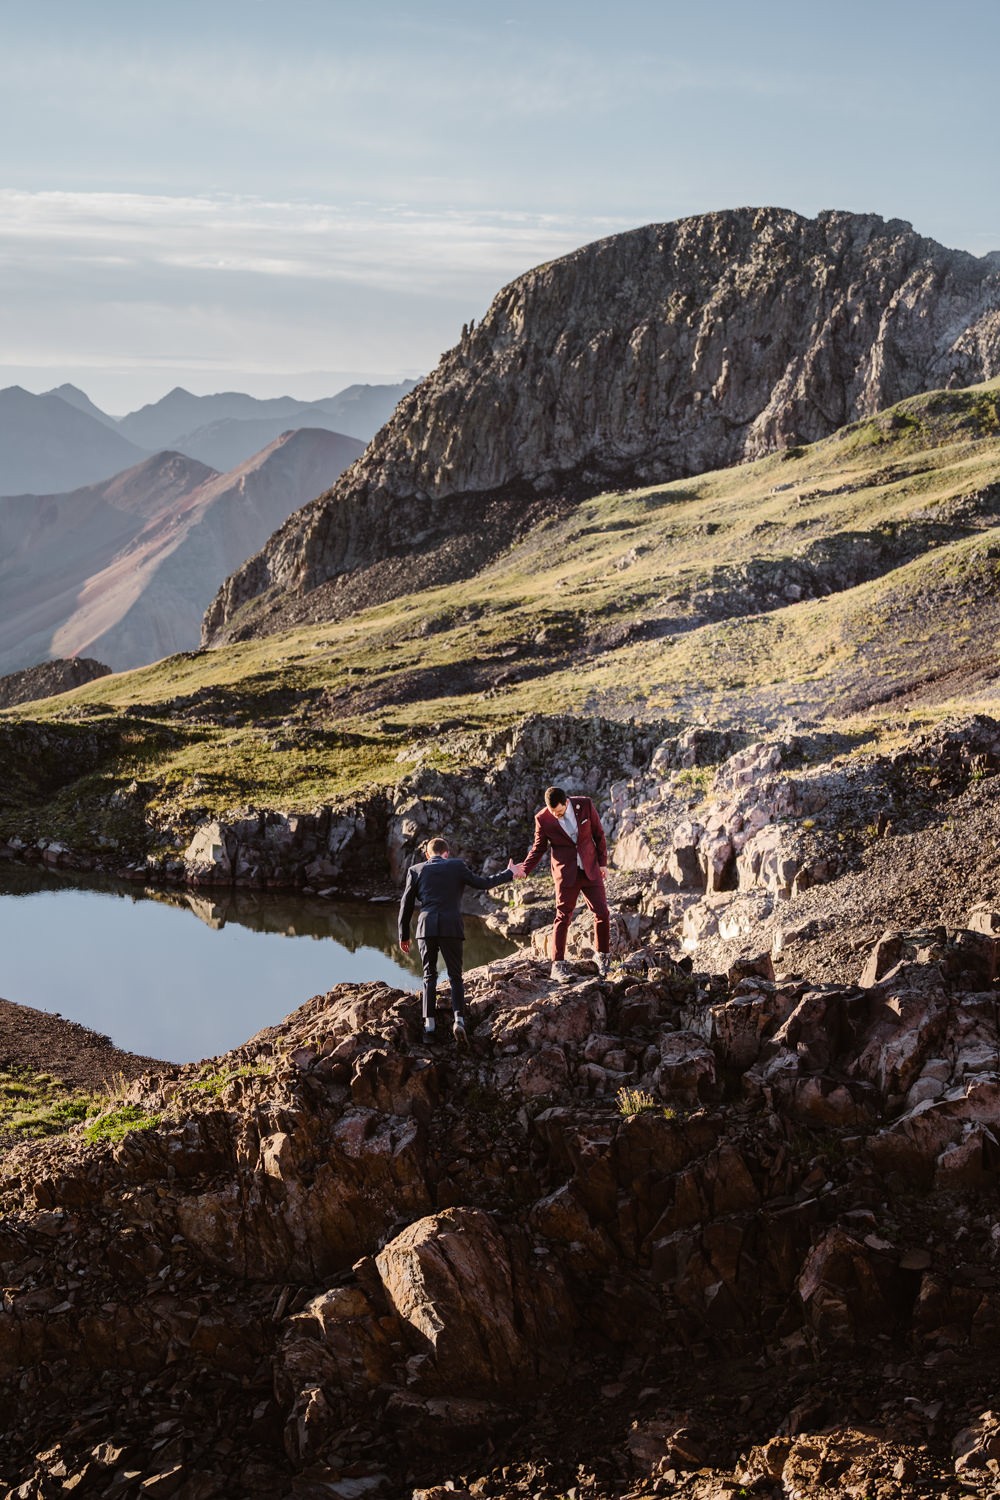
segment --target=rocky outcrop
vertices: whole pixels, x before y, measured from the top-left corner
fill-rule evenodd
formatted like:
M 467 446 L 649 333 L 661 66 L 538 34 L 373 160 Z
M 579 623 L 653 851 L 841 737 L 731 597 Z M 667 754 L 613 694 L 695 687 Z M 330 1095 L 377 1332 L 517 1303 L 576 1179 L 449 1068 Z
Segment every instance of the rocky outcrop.
M 197 826 L 188 846 L 177 859 L 152 855 L 146 869 L 151 876 L 180 880 L 191 885 L 305 886 L 323 891 L 339 883 L 358 887 L 384 880 L 386 874 L 388 809 L 384 798 L 375 794 L 308 814 L 256 813 L 224 820 L 206 820 Z
M 111 673 L 111 668 L 96 660 L 84 657 L 49 661 L 0 678 L 0 709 L 61 694 Z
M 825 980 L 862 970 L 857 954 L 871 949 L 865 980 L 872 983 L 899 961 L 894 939 L 877 940 L 886 927 L 896 929 L 902 912 L 913 925 L 932 926 L 938 918 L 990 934 L 989 921 L 998 893 L 993 852 L 1000 834 L 1000 724 L 983 714 L 944 721 L 885 754 L 851 756 L 846 762 L 796 754 L 792 740 L 780 747 L 795 771 L 776 780 L 804 789 L 811 806 L 778 818 L 750 838 L 727 868 L 725 888 L 710 894 L 676 893 L 663 875 L 650 882 L 647 865 L 636 873 L 644 888 L 641 907 L 660 927 L 666 919 L 679 922 L 682 944 L 703 965 L 725 969 L 742 954 L 768 949 L 776 962 Z M 667 803 L 657 807 L 644 783 L 652 839 L 661 846 Z M 719 806 L 712 797 L 705 811 Z
M 589 717 L 532 715 L 503 731 L 455 735 L 448 741 L 467 770 L 447 773 L 426 765 L 401 778 L 397 784 L 305 813 L 249 810 L 223 818 L 202 819 L 193 829 L 188 844 L 178 852 L 150 851 L 138 872 L 150 879 L 209 886 L 300 886 L 323 893 L 402 883 L 407 869 L 433 834 L 446 834 L 455 850 L 478 865 L 497 860 L 499 869 L 514 852 L 523 853 L 531 839 L 532 819 L 546 785 L 553 781 L 600 798 L 603 786 L 640 773 L 662 736 L 663 723 L 634 724 Z M 21 856 L 44 857 L 44 850 L 25 851 L 23 843 L 17 847 Z M 80 866 L 79 856 L 67 853 L 66 862 Z
M 697 731 L 665 741 L 656 751 L 644 776 L 611 788 L 608 827 L 614 836 L 614 860 L 619 869 L 637 871 L 651 883 L 645 902 L 647 911 L 684 915 L 686 927 L 702 933 L 707 921 L 715 932 L 712 901 L 679 907 L 676 897 L 689 892 L 710 897 L 724 890 L 767 893 L 773 898 L 784 898 L 830 875 L 834 861 L 810 835 L 816 823 L 811 816 L 825 807 L 829 794 L 829 773 L 791 774 L 783 768 L 783 755 L 794 750 L 791 744 L 752 742 L 743 746 L 706 774 L 713 794 L 702 801 L 689 795 L 698 784 L 688 779 L 700 741 L 711 755 L 732 743 Z
M 372 570 L 368 587 L 384 594 L 452 577 L 506 546 L 531 498 L 671 479 L 754 458 L 790 444 L 811 441 L 920 391 L 981 381 L 1000 372 L 1000 256 L 972 257 L 920 236 L 903 221 L 832 211 L 811 220 L 777 208 L 743 209 L 650 226 L 597 242 L 524 275 L 499 293 L 485 316 L 402 403 L 361 460 L 334 489 L 290 519 L 262 550 L 226 582 L 205 617 L 205 640 L 276 628 L 293 618 L 318 618 L 349 603 L 333 589 L 305 604 L 304 597 L 351 570 Z M 788 586 L 807 592 L 822 585 L 794 578 Z M 470 532 L 480 532 L 480 547 L 467 550 Z M 387 563 L 406 555 L 406 570 Z
M 4 1500 L 50 1494 L 308 1497 L 566 1494 L 572 1479 L 582 1500 L 660 1492 L 719 1500 L 747 1485 L 766 1493 L 909 1495 L 945 1491 L 953 1476 L 991 1469 L 997 1426 L 987 1394 L 1000 1316 L 995 1274 L 999 1035 L 995 984 L 1000 914 L 979 912 L 976 931 L 895 934 L 898 961 L 872 985 L 776 980 L 767 963 L 745 964 L 726 977 L 690 974 L 657 951 L 633 952 L 607 985 L 579 962 L 567 987 L 549 983 L 546 966 L 520 955 L 469 976 L 471 1053 L 421 1044 L 418 998 L 378 985 L 339 987 L 223 1058 L 137 1079 L 124 1097 L 134 1128 L 116 1143 L 72 1135 L 13 1149 L 0 1169 L 0 1392 L 8 1417 L 0 1442 Z
M 456 850 L 478 865 L 526 851 L 545 786 L 554 781 L 604 800 L 601 789 L 635 778 L 648 763 L 666 728 L 663 722 L 624 723 L 592 716 L 532 715 L 502 730 L 483 733 L 452 732 L 447 743 L 465 770 L 447 773 L 425 764 L 419 747 L 404 756 L 418 766 L 392 786 L 376 787 L 305 812 L 244 808 L 219 816 L 162 827 L 147 805 L 153 786 L 131 781 L 107 793 L 104 816 L 128 830 L 128 844 L 98 834 L 86 847 L 32 830 L 23 808 L 90 769 L 98 753 L 109 759 L 131 731 L 131 724 L 95 733 L 78 726 L 0 725 L 0 750 L 9 768 L 8 782 L 0 787 L 0 809 L 20 807 L 21 815 L 10 817 L 10 833 L 0 821 L 0 857 L 100 870 L 133 879 L 200 886 L 300 887 L 323 893 L 345 893 L 401 883 L 406 870 L 431 835 L 444 832 Z M 91 759 L 81 762 L 81 747 L 87 746 Z

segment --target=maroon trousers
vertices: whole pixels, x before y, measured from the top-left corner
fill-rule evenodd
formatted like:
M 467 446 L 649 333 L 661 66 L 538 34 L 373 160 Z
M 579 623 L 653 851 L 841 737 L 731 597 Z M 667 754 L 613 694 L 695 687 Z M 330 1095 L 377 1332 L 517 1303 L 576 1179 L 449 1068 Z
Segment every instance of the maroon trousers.
M 557 962 L 564 959 L 568 931 L 577 900 L 581 895 L 594 916 L 594 947 L 598 953 L 608 953 L 610 943 L 610 916 L 603 878 L 600 874 L 596 880 L 589 880 L 578 865 L 574 881 L 561 880 L 556 887 L 556 919 L 553 935 L 553 957 Z

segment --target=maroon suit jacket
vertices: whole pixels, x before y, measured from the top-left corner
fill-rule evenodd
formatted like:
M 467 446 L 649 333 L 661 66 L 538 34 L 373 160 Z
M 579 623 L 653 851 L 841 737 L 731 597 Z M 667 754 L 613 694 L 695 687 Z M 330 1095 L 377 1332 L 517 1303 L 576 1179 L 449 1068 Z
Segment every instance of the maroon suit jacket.
M 607 865 L 607 850 L 606 839 L 595 804 L 589 797 L 573 795 L 568 798 L 577 819 L 578 838 L 575 844 L 547 806 L 536 813 L 534 841 L 524 861 L 526 875 L 533 872 L 547 849 L 550 853 L 552 870 L 557 890 L 565 882 L 575 882 L 578 854 L 583 864 L 582 874 L 590 881 L 601 880 L 601 867 Z

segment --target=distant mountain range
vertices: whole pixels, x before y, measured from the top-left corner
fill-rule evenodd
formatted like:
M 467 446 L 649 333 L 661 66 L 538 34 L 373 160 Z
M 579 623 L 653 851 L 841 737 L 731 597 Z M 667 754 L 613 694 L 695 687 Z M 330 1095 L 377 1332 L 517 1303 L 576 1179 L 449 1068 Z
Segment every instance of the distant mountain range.
M 0 391 L 0 493 L 15 494 L 23 492 L 56 493 L 103 480 L 134 465 L 147 455 L 144 449 L 130 441 L 118 429 L 52 392 L 36 396 L 16 386 Z
M 238 391 L 198 397 L 178 387 L 160 400 L 118 419 L 101 411 L 84 392 L 69 383 L 37 396 L 15 386 L 0 391 L 0 494 L 56 494 L 96 484 L 130 468 L 152 453 L 175 451 L 225 473 L 250 458 L 287 431 L 302 428 L 327 430 L 367 443 L 389 418 L 398 401 L 413 388 L 413 381 L 390 385 L 355 385 L 320 401 L 301 402 L 289 397 L 261 401 Z
M 118 671 L 198 646 L 202 614 L 223 577 L 260 546 L 292 512 L 324 489 L 363 452 L 364 443 L 352 437 L 315 428 L 286 432 L 253 457 L 224 474 L 179 452 L 161 452 L 107 479 L 64 493 L 0 497 L 0 672 L 11 672 L 51 657 L 96 656 Z M 74 409 L 61 396 L 28 398 L 58 404 L 102 431 L 100 421 Z M 137 452 L 126 440 L 111 432 L 110 438 Z
M 210 441 L 212 431 L 231 431 L 241 423 L 249 423 L 257 437 L 268 427 L 266 443 L 290 428 L 307 427 L 338 431 L 367 443 L 388 419 L 400 399 L 416 384 L 412 381 L 380 386 L 352 385 L 334 396 L 306 403 L 288 397 L 257 399 L 236 391 L 196 397 L 179 386 L 158 401 L 119 419 L 118 430 L 132 442 L 149 450 L 172 449 L 209 462 L 191 446 Z M 259 444 L 241 457 L 259 450 Z

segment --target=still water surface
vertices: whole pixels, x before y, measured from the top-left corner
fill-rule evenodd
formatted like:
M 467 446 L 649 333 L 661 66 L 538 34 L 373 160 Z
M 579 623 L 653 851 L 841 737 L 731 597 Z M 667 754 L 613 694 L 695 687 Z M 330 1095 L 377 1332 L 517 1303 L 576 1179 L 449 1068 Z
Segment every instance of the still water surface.
M 0 865 L 0 997 L 71 1018 L 108 1035 L 120 1048 L 180 1063 L 225 1052 L 338 982 L 382 980 L 406 989 L 418 988 L 419 961 L 415 951 L 408 961 L 396 945 L 396 904 L 339 903 L 279 893 L 152 890 L 121 883 Z M 510 954 L 512 946 L 475 919 L 466 919 L 466 968 Z

